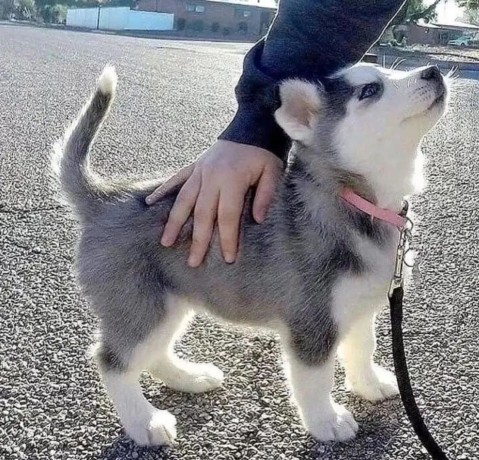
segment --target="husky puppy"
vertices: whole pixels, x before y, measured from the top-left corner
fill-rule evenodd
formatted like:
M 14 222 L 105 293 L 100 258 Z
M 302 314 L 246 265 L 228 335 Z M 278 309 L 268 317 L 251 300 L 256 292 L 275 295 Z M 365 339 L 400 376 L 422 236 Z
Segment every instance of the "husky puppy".
M 449 95 L 445 81 L 436 67 L 426 67 L 408 72 L 388 70 L 362 63 L 345 69 L 320 83 L 295 80 L 284 81 L 280 87 L 281 104 L 275 114 L 277 122 L 296 143 L 266 222 L 260 225 L 253 222 L 250 199 L 244 208 L 238 259 L 228 266 L 221 257 L 217 233 L 214 237 L 207 258 L 200 268 L 189 268 L 186 264 L 192 227 L 190 219 L 174 248 L 161 247 L 160 236 L 178 188 L 154 206 L 145 205 L 145 198 L 160 184 L 139 182 L 112 182 L 101 179 L 89 170 L 88 151 L 113 101 L 117 80 L 113 67 L 107 67 L 100 77 L 96 91 L 55 149 L 55 170 L 64 196 L 77 217 L 81 231 L 75 263 L 79 286 L 99 318 L 101 335 L 95 354 L 101 377 L 129 436 L 140 445 L 170 445 L 176 437 L 175 416 L 154 407 L 144 398 L 138 379 L 144 369 L 175 390 L 197 393 L 212 390 L 222 385 L 223 372 L 211 363 L 193 363 L 175 356 L 173 347 L 195 312 L 207 312 L 226 321 L 269 328 L 280 334 L 285 357 L 285 368 L 300 415 L 306 429 L 315 439 L 344 441 L 353 438 L 359 428 L 351 413 L 332 399 L 335 357 L 339 351 L 350 389 L 371 402 L 398 394 L 394 375 L 373 362 L 375 347 L 374 319 L 380 307 L 386 303 L 395 260 L 398 231 L 392 224 L 371 217 L 340 198 L 345 186 L 380 207 L 399 212 L 403 197 L 416 191 L 413 178 L 420 175 L 420 141 L 444 113 Z

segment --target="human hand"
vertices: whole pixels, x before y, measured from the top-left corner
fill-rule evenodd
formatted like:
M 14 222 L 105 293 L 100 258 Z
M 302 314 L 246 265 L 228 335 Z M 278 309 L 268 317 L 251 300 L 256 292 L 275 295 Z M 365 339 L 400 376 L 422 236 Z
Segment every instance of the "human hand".
M 193 211 L 193 229 L 192 242 L 188 263 L 193 268 L 201 264 L 208 250 L 216 220 L 218 224 L 220 244 L 225 261 L 231 263 L 235 261 L 237 252 L 240 222 L 243 209 L 245 196 L 251 186 L 257 186 L 253 204 L 253 217 L 259 223 L 263 222 L 272 200 L 282 169 L 282 162 L 271 152 L 257 147 L 219 139 L 215 144 L 202 154 L 197 161 L 181 170 L 146 198 L 147 205 L 154 204 L 172 188 L 184 183 L 171 210 L 160 243 L 167 247 L 172 246 L 186 221 Z

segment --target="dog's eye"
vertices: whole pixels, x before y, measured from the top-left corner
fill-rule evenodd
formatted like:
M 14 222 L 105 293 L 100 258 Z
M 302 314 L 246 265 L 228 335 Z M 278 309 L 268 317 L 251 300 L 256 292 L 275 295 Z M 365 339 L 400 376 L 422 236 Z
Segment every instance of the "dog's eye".
M 375 95 L 379 92 L 381 88 L 379 84 L 380 83 L 372 83 L 368 84 L 363 87 L 359 97 L 359 100 L 361 100 L 369 98 Z

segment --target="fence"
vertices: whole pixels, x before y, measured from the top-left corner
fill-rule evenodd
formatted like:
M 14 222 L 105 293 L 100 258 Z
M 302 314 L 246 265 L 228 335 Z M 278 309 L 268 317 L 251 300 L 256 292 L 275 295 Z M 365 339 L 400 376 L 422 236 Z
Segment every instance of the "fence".
M 150 12 L 132 10 L 128 7 L 94 7 L 92 8 L 74 8 L 67 11 L 66 25 L 73 27 L 80 27 L 92 29 L 113 30 L 155 30 L 159 31 L 166 30 L 172 30 L 174 26 L 174 14 Z

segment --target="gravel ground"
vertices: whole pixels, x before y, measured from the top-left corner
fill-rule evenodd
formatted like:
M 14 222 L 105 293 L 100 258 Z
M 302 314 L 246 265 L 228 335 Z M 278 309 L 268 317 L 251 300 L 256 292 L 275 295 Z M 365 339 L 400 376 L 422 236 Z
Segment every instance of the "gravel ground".
M 423 53 L 430 58 L 452 61 L 462 61 L 479 62 L 479 48 L 475 47 L 470 47 L 438 46 L 430 46 L 417 44 L 406 48 L 407 51 Z
M 206 318 L 199 318 L 178 348 L 180 352 L 197 360 L 213 361 L 226 372 L 225 388 L 207 395 L 187 395 L 172 392 L 146 376 L 143 382 L 147 397 L 158 407 L 170 409 L 179 418 L 179 444 L 171 450 L 138 448 L 124 436 L 86 350 L 92 342 L 96 322 L 78 293 L 70 270 L 76 232 L 74 223 L 57 204 L 47 176 L 47 156 L 50 146 L 82 104 L 106 61 L 116 64 L 120 78 L 117 102 L 94 151 L 94 167 L 106 175 L 125 175 L 172 171 L 189 162 L 212 141 L 234 112 L 233 89 L 247 45 L 154 40 L 0 25 L 0 458 L 7 460 L 81 459 L 262 460 L 293 459 L 425 459 L 398 400 L 375 404 L 365 403 L 344 391 L 341 372 L 338 368 L 337 399 L 351 408 L 361 426 L 357 440 L 344 444 L 318 444 L 305 434 L 290 403 L 280 363 L 278 340 L 273 336 L 233 330 Z M 428 424 L 453 459 L 479 459 L 478 418 L 479 345 L 476 337 L 479 326 L 477 289 L 479 268 L 478 231 L 479 211 L 477 181 L 479 133 L 479 82 L 471 75 L 458 81 L 449 114 L 425 141 L 429 185 L 425 194 L 414 199 L 418 232 L 416 240 L 419 255 L 414 273 L 414 287 L 407 296 L 405 334 L 412 381 Z M 378 361 L 391 368 L 389 317 L 384 313 L 378 323 Z
M 479 63 L 479 48 L 470 47 L 466 48 L 450 46 L 434 46 L 415 44 L 404 48 L 382 46 L 378 49 L 382 53 L 395 56 L 421 59 L 425 61 L 434 60 L 444 61 L 450 63 L 452 67 L 456 63 L 460 62 Z

